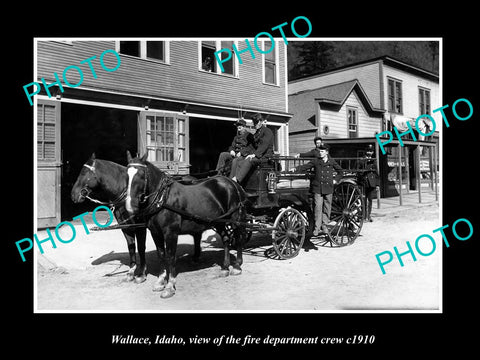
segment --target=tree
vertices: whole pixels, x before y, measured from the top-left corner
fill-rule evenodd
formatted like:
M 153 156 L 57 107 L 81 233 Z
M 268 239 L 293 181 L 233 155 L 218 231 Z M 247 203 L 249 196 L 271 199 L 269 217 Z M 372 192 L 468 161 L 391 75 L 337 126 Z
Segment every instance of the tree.
M 290 68 L 290 75 L 296 78 L 312 74 L 318 73 L 336 65 L 335 60 L 333 56 L 334 48 L 330 42 L 318 41 L 309 41 L 307 42 L 292 42 L 289 46 L 293 47 L 293 56 L 289 58 L 289 62 L 292 66 Z
M 306 41 L 292 42 L 289 46 L 288 54 L 289 70 L 289 81 L 302 77 L 333 69 L 339 67 L 387 55 L 410 64 L 438 74 L 439 60 L 439 41 L 387 41 Z

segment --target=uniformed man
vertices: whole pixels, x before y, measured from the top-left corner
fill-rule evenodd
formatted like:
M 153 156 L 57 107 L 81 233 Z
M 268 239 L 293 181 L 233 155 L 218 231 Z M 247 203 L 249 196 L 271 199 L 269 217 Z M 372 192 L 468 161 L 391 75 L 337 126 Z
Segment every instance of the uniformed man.
M 315 168 L 315 175 L 311 182 L 311 189 L 314 195 L 314 203 L 315 225 L 313 236 L 317 236 L 321 234 L 328 234 L 328 230 L 326 226 L 330 221 L 331 208 L 333 195 L 334 181 L 338 181 L 343 173 L 343 169 L 339 166 L 337 162 L 329 156 L 327 146 L 323 144 L 318 147 L 319 157 L 318 157 L 306 164 L 302 165 L 297 168 L 297 171 L 303 171 L 310 168 Z M 333 172 L 337 173 L 335 177 Z
M 366 150 L 365 156 L 363 159 L 363 164 L 365 172 L 363 178 L 363 184 L 365 187 L 365 195 L 367 200 L 366 209 L 366 221 L 372 222 L 371 213 L 373 196 L 376 191 L 379 187 L 379 178 L 375 162 L 376 161 L 372 158 L 373 154 L 373 145 L 369 144 Z

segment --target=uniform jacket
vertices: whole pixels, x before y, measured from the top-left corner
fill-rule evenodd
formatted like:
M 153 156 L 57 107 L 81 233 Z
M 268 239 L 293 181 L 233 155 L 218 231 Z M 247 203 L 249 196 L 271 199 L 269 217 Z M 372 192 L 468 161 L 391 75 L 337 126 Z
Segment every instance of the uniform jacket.
M 326 163 L 320 158 L 316 158 L 308 163 L 300 166 L 297 169 L 301 171 L 307 169 L 314 168 L 315 172 L 315 176 L 311 181 L 311 188 L 314 193 L 323 194 L 333 194 L 333 182 L 334 178 L 338 181 L 342 177 L 343 170 L 336 161 L 328 156 Z M 334 176 L 334 172 L 337 172 L 336 176 Z
M 254 153 L 256 157 L 260 159 L 273 157 L 273 148 L 274 136 L 272 131 L 266 126 L 263 126 L 255 132 L 254 137 L 255 150 Z
M 365 158 L 363 159 L 364 163 L 364 170 L 366 170 L 364 178 L 364 182 L 366 187 L 369 188 L 374 188 L 379 185 L 379 178 L 376 167 L 375 162 L 375 160 L 371 158 Z
M 228 149 L 228 151 L 232 151 L 232 149 L 236 153 L 240 152 L 242 156 L 246 156 L 253 153 L 254 151 L 254 137 L 250 132 L 246 131 L 245 130 L 242 134 L 238 133 L 234 138 L 231 145 Z

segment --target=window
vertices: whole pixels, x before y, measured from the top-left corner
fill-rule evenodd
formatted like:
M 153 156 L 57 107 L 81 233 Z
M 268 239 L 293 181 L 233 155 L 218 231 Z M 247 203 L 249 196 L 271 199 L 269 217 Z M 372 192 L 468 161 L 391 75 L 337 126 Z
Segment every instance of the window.
M 278 54 L 276 45 L 270 41 L 263 41 L 263 51 L 268 51 L 268 49 L 272 49 L 272 45 L 275 48 L 268 53 L 263 55 L 263 67 L 264 71 L 263 76 L 263 83 L 278 85 L 277 66 L 278 68 L 277 54 Z
M 233 48 L 234 41 L 226 41 L 214 40 L 212 41 L 201 41 L 200 52 L 200 70 L 221 74 L 226 74 L 234 76 L 237 74 L 235 56 L 236 58 Z M 214 53 L 222 49 L 229 49 L 231 52 L 231 57 L 228 61 L 222 62 L 223 70 L 219 65 Z M 218 54 L 222 60 L 226 59 L 229 55 L 227 51 L 223 51 Z
M 165 41 L 147 41 L 146 44 L 146 57 L 148 58 L 155 59 L 163 61 L 165 61 L 164 50 L 165 45 Z
M 430 90 L 422 88 L 419 88 L 419 115 L 428 114 L 430 114 L 431 109 L 430 98 Z
M 53 161 L 57 160 L 56 159 L 56 109 L 54 105 L 38 104 L 37 109 L 37 160 Z
M 392 79 L 388 79 L 388 111 L 401 114 L 403 113 L 402 98 L 402 84 L 400 81 Z
M 201 69 L 210 72 L 216 72 L 217 64 L 217 62 L 214 54 L 216 51 L 216 42 L 214 41 L 202 41 L 201 44 Z
M 143 116 L 145 120 L 142 124 L 140 130 L 142 134 L 141 139 L 147 149 L 148 155 L 147 160 L 153 162 L 168 162 L 172 161 L 187 162 L 187 141 L 186 139 L 187 135 L 186 118 L 180 116 L 172 113 L 160 113 L 144 112 Z
M 119 53 L 132 56 L 137 57 L 144 59 L 150 59 L 163 62 L 165 63 L 169 63 L 169 43 L 166 41 L 119 41 L 118 44 L 117 49 Z
M 137 57 L 140 57 L 140 41 L 120 41 L 120 53 Z
M 354 138 L 358 137 L 358 114 L 357 109 L 351 108 L 347 108 L 347 112 L 348 130 L 348 137 L 350 138 Z

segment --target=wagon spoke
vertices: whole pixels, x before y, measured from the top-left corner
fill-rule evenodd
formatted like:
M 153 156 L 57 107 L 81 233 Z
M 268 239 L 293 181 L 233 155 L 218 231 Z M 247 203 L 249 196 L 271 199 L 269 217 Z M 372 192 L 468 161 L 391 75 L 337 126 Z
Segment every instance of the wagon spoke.
M 340 230 L 341 229 L 342 229 L 341 223 L 342 225 L 344 222 L 344 218 L 342 215 L 340 222 L 337 224 L 338 226 L 336 237 L 338 237 Z
M 357 203 L 358 200 L 361 199 L 361 195 L 359 194 L 352 200 L 354 201 L 349 202 L 348 207 L 348 209 L 351 209 L 353 207 L 358 207 L 359 205 Z
M 285 234 L 282 235 L 277 237 L 275 241 L 276 241 L 277 244 L 281 244 L 287 237 L 287 235 Z
M 342 213 L 336 213 L 336 214 L 332 216 L 331 214 L 331 220 L 338 222 L 338 218 L 339 220 L 342 216 Z
M 357 222 L 352 218 L 349 219 L 349 223 L 350 223 L 356 226 L 358 230 L 359 227 L 360 229 L 360 224 Z

